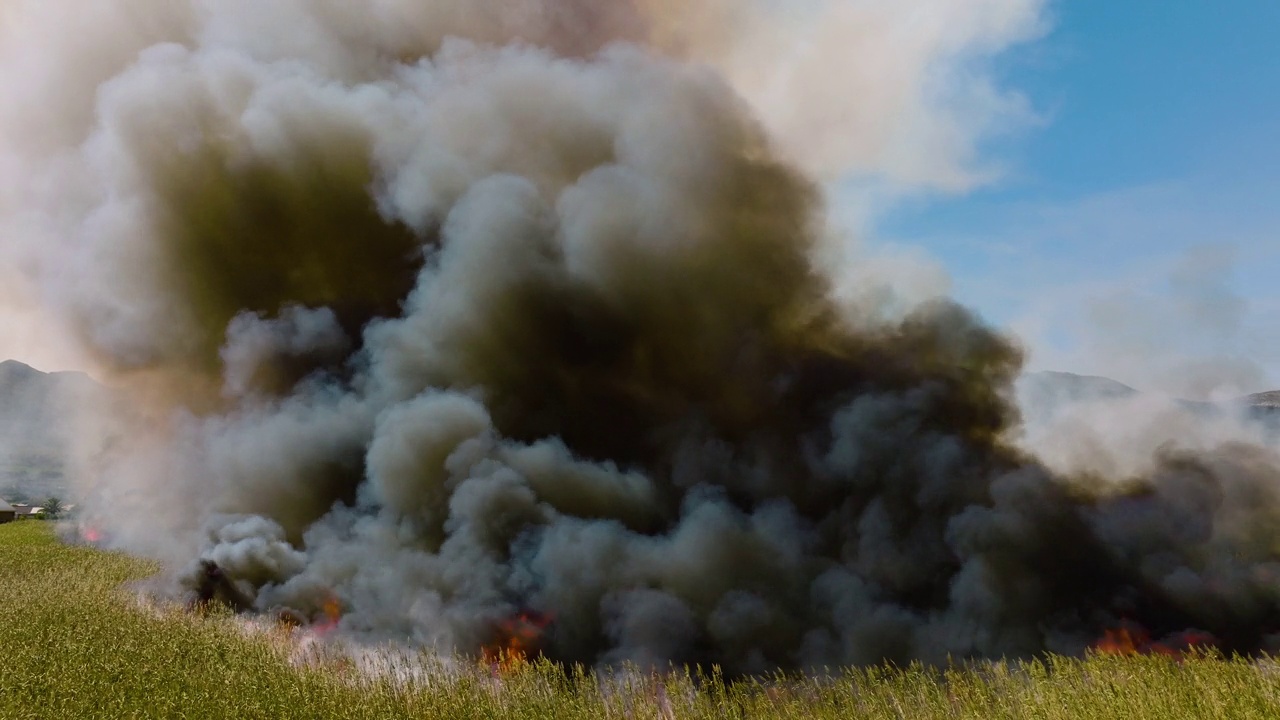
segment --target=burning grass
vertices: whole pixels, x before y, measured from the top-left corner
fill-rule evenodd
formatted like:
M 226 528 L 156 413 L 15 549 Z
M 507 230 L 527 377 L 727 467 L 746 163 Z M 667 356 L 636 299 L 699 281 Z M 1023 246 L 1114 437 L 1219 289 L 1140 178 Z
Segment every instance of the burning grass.
M 279 633 L 245 633 L 242 621 L 225 613 L 202 615 L 175 608 L 146 613 L 121 585 L 155 571 L 153 565 L 117 554 L 57 544 L 47 523 L 0 525 L 0 717 L 141 717 L 708 718 L 736 717 L 875 718 L 1266 718 L 1280 713 L 1280 668 L 1269 662 L 1219 659 L 1195 653 L 1173 660 L 1160 653 L 1098 654 L 1085 661 L 1057 658 L 1031 663 L 995 663 L 937 673 L 923 668 L 848 670 L 823 678 L 780 677 L 730 685 L 714 675 L 676 672 L 663 676 L 625 672 L 602 677 L 580 669 L 571 672 L 522 656 L 541 618 L 524 618 L 503 631 L 504 657 L 521 656 L 519 662 L 446 662 L 437 674 L 423 676 L 406 670 L 426 666 L 412 658 L 382 657 L 384 664 L 331 655 L 329 662 L 291 662 L 288 639 Z

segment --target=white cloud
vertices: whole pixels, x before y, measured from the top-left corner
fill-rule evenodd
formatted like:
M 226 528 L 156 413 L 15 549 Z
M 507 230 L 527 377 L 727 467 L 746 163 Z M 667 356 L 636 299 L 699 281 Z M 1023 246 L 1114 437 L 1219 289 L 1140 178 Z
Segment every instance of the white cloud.
M 712 43 L 704 53 L 748 99 L 785 146 L 810 171 L 825 179 L 874 178 L 899 191 L 932 190 L 963 192 L 991 177 L 994 169 L 980 154 L 981 142 L 992 135 L 1028 123 L 1034 116 L 1026 99 L 1014 90 L 1000 87 L 990 72 L 990 60 L 1016 44 L 1038 38 L 1046 28 L 1043 0 L 921 0 L 889 3 L 864 0 L 805 0 L 799 3 L 756 2 L 722 4 L 715 24 L 739 29 L 719 47 Z

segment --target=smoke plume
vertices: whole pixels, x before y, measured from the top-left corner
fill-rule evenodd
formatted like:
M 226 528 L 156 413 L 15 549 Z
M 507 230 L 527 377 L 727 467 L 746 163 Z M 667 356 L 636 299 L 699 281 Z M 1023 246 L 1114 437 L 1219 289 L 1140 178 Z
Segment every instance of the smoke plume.
M 32 285 L 38 303 L 133 402 L 111 416 L 110 441 L 83 459 L 86 518 L 117 546 L 173 562 L 193 596 L 218 597 L 243 610 L 319 619 L 337 599 L 345 636 L 477 654 L 513 616 L 547 618 L 541 650 L 558 661 L 715 662 L 736 673 L 834 664 L 1079 652 L 1111 626 L 1134 620 L 1159 636 L 1193 628 L 1213 633 L 1227 649 L 1262 650 L 1279 629 L 1277 451 L 1262 442 L 1159 450 L 1139 473 L 1052 470 L 1011 441 L 1020 349 L 953 302 L 935 299 L 886 316 L 876 288 L 833 293 L 840 270 L 819 263 L 829 236 L 818 178 L 846 172 L 916 187 L 960 188 L 975 178 L 971 145 L 1016 102 L 957 71 L 1037 30 L 1040 5 L 1029 0 L 931 1 L 903 11 L 816 0 L 788 15 L 769 2 L 369 2 L 107 0 L 11 5 L 5 23 L 5 63 L 28 80 L 4 86 L 4 256 Z M 844 115 L 845 99 L 808 106 L 817 86 L 833 90 L 850 60 L 855 124 L 833 145 L 829 122 Z M 800 38 L 808 49 L 786 62 L 767 53 Z M 920 77 L 956 79 L 946 99 Z M 974 97 L 995 99 L 973 118 Z

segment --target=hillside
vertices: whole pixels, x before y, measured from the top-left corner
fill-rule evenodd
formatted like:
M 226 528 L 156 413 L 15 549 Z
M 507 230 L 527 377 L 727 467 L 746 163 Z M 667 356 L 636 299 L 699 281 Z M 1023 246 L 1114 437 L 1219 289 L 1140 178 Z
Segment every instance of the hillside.
M 66 495 L 62 463 L 74 408 L 88 397 L 102 393 L 104 389 L 86 374 L 73 372 L 46 373 L 14 360 L 0 361 L 0 497 L 41 499 L 48 495 Z M 1053 371 L 1027 373 L 1018 383 L 1022 405 L 1035 413 L 1047 412 L 1072 403 L 1126 398 L 1140 394 L 1140 390 L 1108 378 Z M 1247 406 L 1249 414 L 1260 420 L 1280 427 L 1280 390 L 1249 395 L 1236 401 Z M 1231 405 L 1192 401 L 1179 401 L 1183 406 L 1198 413 L 1214 414 L 1227 411 Z
M 1071 403 L 1119 399 L 1139 395 L 1142 391 L 1108 378 L 1053 371 L 1040 371 L 1026 374 L 1019 380 L 1019 395 L 1024 406 L 1034 412 L 1051 412 L 1055 409 Z M 1191 411 L 1208 415 L 1219 414 L 1243 407 L 1248 415 L 1263 422 L 1280 424 L 1280 390 L 1252 394 L 1230 401 L 1217 403 L 1204 401 L 1178 400 L 1178 404 Z
M 1132 396 L 1140 392 L 1134 388 L 1106 377 L 1078 375 L 1073 373 L 1052 371 L 1026 373 L 1020 381 L 1019 388 L 1025 400 L 1032 406 L 1052 406 L 1067 403 L 1114 399 Z
M 1251 406 L 1257 408 L 1271 408 L 1280 410 L 1280 390 L 1264 392 L 1247 396 L 1244 401 Z
M 44 373 L 20 362 L 9 360 L 0 363 L 0 496 L 7 499 L 38 498 L 66 494 L 62 463 L 69 435 L 69 421 L 77 403 L 83 402 L 87 396 L 99 392 L 100 388 L 87 374 L 70 372 Z

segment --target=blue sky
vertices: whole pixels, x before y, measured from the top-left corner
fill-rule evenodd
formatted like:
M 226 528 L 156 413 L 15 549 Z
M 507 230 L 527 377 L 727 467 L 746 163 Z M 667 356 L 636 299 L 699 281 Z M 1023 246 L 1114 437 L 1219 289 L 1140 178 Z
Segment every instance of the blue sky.
M 1188 395 L 1280 388 L 1280 286 L 1280 1 L 1236 0 L 1221 3 L 1142 0 L 1061 0 L 1051 5 L 1049 33 L 1000 57 L 998 71 L 1004 85 L 1025 94 L 1040 118 L 1033 126 L 990 143 L 985 152 L 1005 169 L 999 180 L 961 197 L 922 196 L 899 204 L 876 220 L 875 235 L 890 242 L 923 247 L 943 263 L 953 277 L 955 294 L 996 324 L 1016 330 L 1033 349 L 1032 366 L 1108 374 L 1137 385 Z

